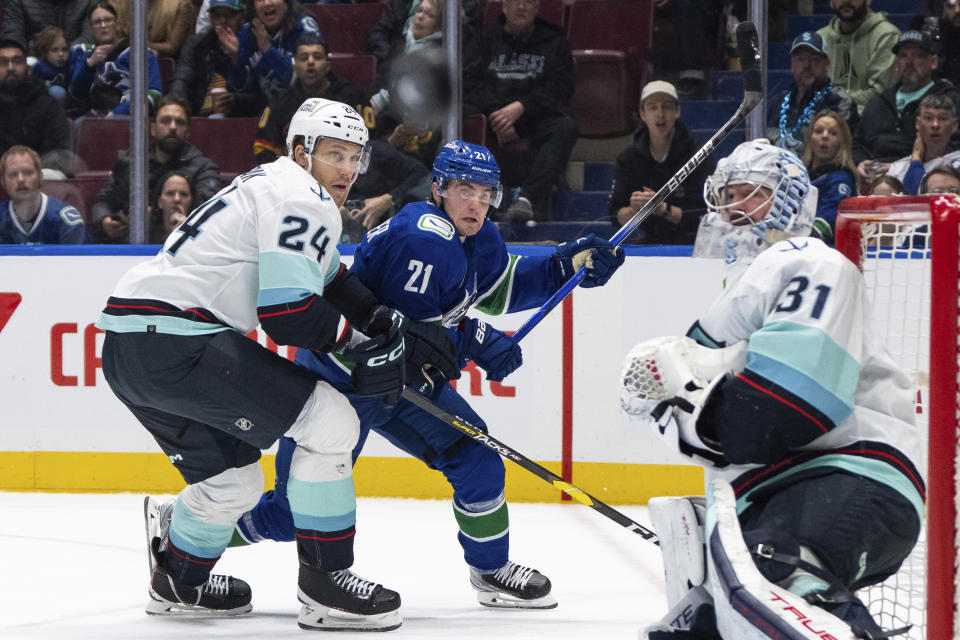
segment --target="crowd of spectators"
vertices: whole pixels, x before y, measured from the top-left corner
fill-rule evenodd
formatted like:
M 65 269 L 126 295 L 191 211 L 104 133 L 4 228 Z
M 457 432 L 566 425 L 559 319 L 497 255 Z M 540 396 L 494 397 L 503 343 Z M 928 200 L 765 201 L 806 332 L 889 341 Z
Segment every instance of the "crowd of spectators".
M 323 25 L 305 2 L 293 0 L 146 0 L 148 97 L 151 118 L 148 187 L 150 242 L 162 240 L 165 228 L 211 195 L 228 179 L 203 150 L 188 143 L 190 117 L 260 119 L 251 154 L 259 164 L 283 155 L 288 122 L 296 108 L 309 96 L 338 100 L 356 107 L 372 130 L 372 169 L 355 185 L 349 206 L 343 207 L 344 241 L 350 241 L 429 191 L 428 168 L 443 134 L 437 126 L 421 126 L 391 103 L 389 71 L 399 57 L 425 47 L 441 47 L 444 3 L 440 0 L 385 0 L 380 18 L 368 33 L 365 51 L 377 61 L 370 86 L 358 86 L 334 70 Z M 940 166 L 960 166 L 960 12 L 955 1 L 931 2 L 929 15 L 918 15 L 903 32 L 867 0 L 830 0 L 834 15 L 819 28 L 793 38 L 789 50 L 792 83 L 767 97 L 767 138 L 802 158 L 820 192 L 818 216 L 822 236 L 832 238 L 837 203 L 845 196 L 883 192 L 923 193 L 926 175 Z M 489 12 L 486 0 L 460 0 L 464 115 L 484 114 L 486 143 L 502 166 L 507 194 L 496 219 L 503 229 L 550 220 L 557 192 L 567 189 L 567 169 L 579 132 L 572 104 L 578 78 L 565 26 L 543 18 L 539 0 L 502 0 L 500 14 Z M 0 153 L 19 145 L 35 151 L 47 179 L 68 178 L 84 171 L 84 159 L 71 154 L 71 119 L 127 116 L 130 106 L 130 0 L 0 0 Z M 746 12 L 744 0 L 653 0 L 656 44 L 634 114 L 638 129 L 611 155 L 613 178 L 605 213 L 613 230 L 629 220 L 703 143 L 682 120 L 684 100 L 709 97 L 709 71 L 725 68 L 730 33 Z M 712 157 L 693 173 L 650 215 L 628 241 L 655 244 L 690 244 L 703 213 L 702 183 L 715 164 Z M 85 215 L 94 242 L 127 241 L 127 150 L 117 148 L 117 161 Z M 797 11 L 798 0 L 771 1 L 770 38 L 786 38 L 784 15 Z

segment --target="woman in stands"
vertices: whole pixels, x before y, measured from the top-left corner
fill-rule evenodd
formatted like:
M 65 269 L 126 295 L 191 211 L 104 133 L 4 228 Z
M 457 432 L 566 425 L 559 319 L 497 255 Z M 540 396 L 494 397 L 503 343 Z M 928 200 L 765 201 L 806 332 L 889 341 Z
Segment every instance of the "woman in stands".
M 237 64 L 231 72 L 230 81 L 233 86 L 245 87 L 252 76 L 256 81 L 264 95 L 268 97 L 274 96 L 290 86 L 293 79 L 293 60 L 298 39 L 306 33 L 314 33 L 323 37 L 317 22 L 310 16 L 305 14 L 299 3 L 292 0 L 248 0 L 246 7 L 248 22 L 241 29 L 238 35 L 238 45 Z
M 153 244 L 162 244 L 168 235 L 184 221 L 191 210 L 194 199 L 193 187 L 187 175 L 181 171 L 171 170 L 162 179 L 159 188 L 151 205 L 150 220 L 149 242 Z
M 102 0 L 94 2 L 89 16 L 95 45 L 81 45 L 83 53 L 82 61 L 77 64 L 70 86 L 70 95 L 85 103 L 88 115 L 100 116 L 119 115 L 129 115 L 130 108 L 129 99 L 130 53 L 128 40 L 121 35 L 117 11 L 109 1 Z M 162 93 L 162 84 L 157 57 L 148 49 L 147 56 L 147 98 L 150 111 L 153 112 L 155 103 Z
M 176 59 L 185 40 L 195 29 L 197 14 L 197 7 L 192 0 L 147 0 L 147 45 L 157 56 Z M 117 10 L 118 18 L 124 34 L 129 34 L 130 18 L 130 0 L 112 0 Z
M 845 198 L 857 195 L 855 178 L 856 171 L 851 152 L 852 136 L 846 121 L 838 112 L 830 110 L 821 110 L 815 114 L 813 119 L 805 131 L 803 161 L 809 172 L 812 184 L 819 190 L 817 209 L 812 235 L 818 236 L 828 244 L 833 245 L 838 203 Z

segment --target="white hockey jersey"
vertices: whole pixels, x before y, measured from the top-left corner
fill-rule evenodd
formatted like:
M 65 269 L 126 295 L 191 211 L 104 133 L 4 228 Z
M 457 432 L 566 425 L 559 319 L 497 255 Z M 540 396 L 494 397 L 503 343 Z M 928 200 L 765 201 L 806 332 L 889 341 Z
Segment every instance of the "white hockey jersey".
M 157 256 L 132 268 L 121 278 L 97 323 L 98 328 L 118 332 L 149 331 L 185 335 L 197 335 L 232 328 L 245 334 L 258 326 L 257 307 L 293 302 L 322 293 L 325 284 L 338 273 L 340 258 L 336 245 L 341 233 L 341 218 L 334 200 L 305 170 L 288 158 L 282 157 L 272 163 L 261 165 L 242 175 L 198 208 L 169 236 Z
M 828 466 L 862 475 L 890 486 L 909 499 L 923 519 L 925 487 L 918 469 L 920 446 L 914 422 L 914 395 L 909 377 L 894 362 L 873 330 L 871 312 L 861 274 L 846 258 L 817 239 L 795 238 L 777 243 L 760 254 L 738 280 L 719 297 L 688 334 L 703 345 L 717 347 L 748 340 L 747 364 L 743 375 L 764 381 L 765 389 L 822 424 L 823 434 L 772 465 L 734 465 L 707 472 L 721 475 L 735 487 L 741 512 L 747 506 L 752 492 Z

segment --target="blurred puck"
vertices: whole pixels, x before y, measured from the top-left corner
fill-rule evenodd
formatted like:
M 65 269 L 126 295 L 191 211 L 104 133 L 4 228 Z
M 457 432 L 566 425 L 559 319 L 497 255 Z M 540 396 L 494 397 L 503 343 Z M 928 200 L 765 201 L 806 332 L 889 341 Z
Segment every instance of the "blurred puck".
M 451 90 L 444 51 L 436 46 L 415 51 L 402 57 L 394 63 L 390 73 L 389 86 L 391 109 L 407 125 L 418 128 L 432 128 L 440 126 L 445 120 L 451 100 Z

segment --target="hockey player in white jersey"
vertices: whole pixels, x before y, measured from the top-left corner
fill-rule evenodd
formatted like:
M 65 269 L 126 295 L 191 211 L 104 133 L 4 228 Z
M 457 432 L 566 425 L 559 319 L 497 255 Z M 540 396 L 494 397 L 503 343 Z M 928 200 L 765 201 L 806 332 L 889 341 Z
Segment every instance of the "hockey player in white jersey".
M 256 504 L 265 484 L 258 461 L 261 452 L 285 434 L 297 442 L 290 469 L 289 498 L 294 516 L 299 564 L 300 627 L 318 627 L 320 616 L 340 621 L 338 628 L 384 630 L 399 627 L 399 594 L 352 574 L 355 503 L 351 454 L 359 436 L 359 421 L 347 398 L 314 375 L 244 336 L 259 324 L 276 343 L 323 351 L 342 349 L 358 363 L 353 382 L 365 393 L 396 403 L 404 383 L 406 318 L 378 301 L 341 263 L 336 246 L 341 230 L 339 207 L 346 200 L 351 184 L 367 163 L 367 130 L 358 114 L 346 104 L 311 98 L 294 114 L 288 133 L 289 156 L 243 174 L 196 210 L 171 234 L 156 257 L 133 268 L 120 279 L 96 326 L 106 331 L 103 349 L 103 372 L 113 391 L 152 435 L 188 483 L 175 502 L 168 532 L 153 538 L 155 556 L 147 612 L 164 615 L 218 615 L 242 613 L 251 610 L 250 586 L 230 576 L 210 575 L 213 566 L 230 541 L 238 517 Z M 417 338 L 407 331 L 407 346 Z
M 658 434 L 679 454 L 707 468 L 707 501 L 683 498 L 654 498 L 649 508 L 663 546 L 670 612 L 641 635 L 648 639 L 879 638 L 882 632 L 854 591 L 892 576 L 914 546 L 924 515 L 925 488 L 916 467 L 919 455 L 910 382 L 873 333 L 863 280 L 854 264 L 809 235 L 817 194 L 801 162 L 792 153 L 756 140 L 739 145 L 706 182 L 705 197 L 709 210 L 698 235 L 694 256 L 725 258 L 727 269 L 726 289 L 683 337 L 656 338 L 634 346 L 622 365 L 621 407 L 639 427 Z

